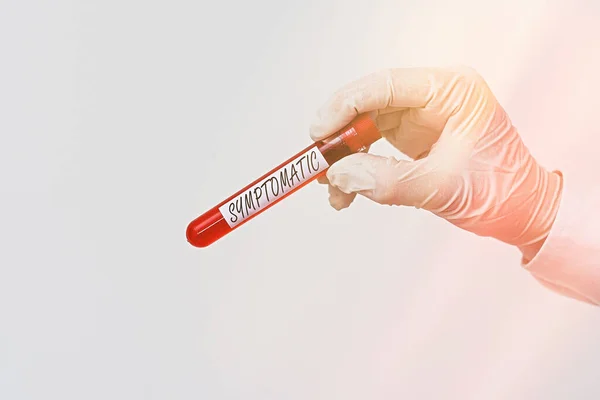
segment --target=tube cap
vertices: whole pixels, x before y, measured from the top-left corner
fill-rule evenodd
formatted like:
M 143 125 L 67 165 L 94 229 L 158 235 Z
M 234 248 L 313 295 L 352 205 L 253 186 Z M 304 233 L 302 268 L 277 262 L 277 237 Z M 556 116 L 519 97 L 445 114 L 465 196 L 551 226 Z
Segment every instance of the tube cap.
M 373 119 L 367 114 L 360 114 L 345 127 L 340 132 L 340 136 L 353 151 L 360 151 L 369 146 L 382 137 Z

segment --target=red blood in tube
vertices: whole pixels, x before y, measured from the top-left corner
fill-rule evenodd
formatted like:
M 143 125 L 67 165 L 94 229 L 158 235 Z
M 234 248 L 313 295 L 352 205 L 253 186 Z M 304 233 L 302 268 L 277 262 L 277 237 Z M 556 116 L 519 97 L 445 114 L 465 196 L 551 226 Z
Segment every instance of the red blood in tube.
M 206 247 L 256 216 L 318 177 L 325 174 L 328 167 L 342 158 L 350 154 L 363 151 L 381 137 L 376 125 L 368 115 L 363 114 L 359 116 L 335 134 L 323 140 L 314 143 L 270 171 L 200 216 L 189 224 L 186 233 L 188 242 L 195 247 Z M 298 179 L 294 184 L 294 177 Z

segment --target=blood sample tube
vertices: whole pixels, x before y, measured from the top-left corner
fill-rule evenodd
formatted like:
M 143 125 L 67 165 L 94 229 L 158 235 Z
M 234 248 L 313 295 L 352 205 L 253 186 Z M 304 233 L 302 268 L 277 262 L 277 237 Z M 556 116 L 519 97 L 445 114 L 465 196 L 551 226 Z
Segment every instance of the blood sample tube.
M 325 174 L 328 167 L 345 156 L 354 153 L 364 151 L 381 136 L 373 120 L 366 113 L 358 116 L 346 126 L 335 134 L 325 139 L 314 143 L 284 162 L 197 218 L 189 224 L 186 233 L 188 242 L 195 247 L 206 247 L 232 231 L 315 179 Z

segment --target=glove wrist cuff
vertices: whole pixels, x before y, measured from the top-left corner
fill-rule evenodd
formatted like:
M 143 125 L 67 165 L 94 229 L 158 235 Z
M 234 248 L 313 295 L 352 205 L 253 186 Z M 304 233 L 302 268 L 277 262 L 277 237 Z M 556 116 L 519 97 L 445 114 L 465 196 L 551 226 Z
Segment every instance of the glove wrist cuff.
M 548 183 L 544 188 L 539 189 L 544 191 L 540 195 L 540 200 L 538 205 L 539 213 L 534 214 L 536 219 L 531 224 L 532 234 L 536 237 L 535 241 L 519 246 L 518 247 L 522 254 L 524 259 L 531 260 L 539 252 L 548 236 L 556 218 L 560 202 L 562 191 L 562 174 L 558 171 L 551 172 L 544 170 L 547 175 Z

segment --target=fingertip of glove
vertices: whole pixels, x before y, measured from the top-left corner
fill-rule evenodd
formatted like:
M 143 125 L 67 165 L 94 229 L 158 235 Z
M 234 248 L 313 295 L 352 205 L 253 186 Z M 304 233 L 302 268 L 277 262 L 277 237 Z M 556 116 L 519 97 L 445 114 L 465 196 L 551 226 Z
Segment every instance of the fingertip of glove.
M 309 134 L 312 140 L 316 141 L 324 139 L 335 133 L 341 129 L 355 117 L 355 114 L 326 109 L 328 110 L 322 110 L 318 112 L 309 129 Z
M 330 201 L 330 204 L 333 209 L 337 211 L 340 211 L 348 207 L 348 205 L 343 204 L 336 201 Z
M 353 197 L 348 195 L 331 195 L 329 199 L 329 202 L 332 208 L 333 208 L 337 211 L 340 211 L 344 209 L 349 207 L 353 200 Z
M 312 140 L 316 141 L 324 139 L 333 134 L 339 129 L 337 122 L 331 118 L 324 119 L 320 117 L 317 117 L 310 126 L 309 130 L 309 134 Z
M 326 135 L 323 135 L 323 129 L 320 124 L 316 123 L 314 123 L 310 126 L 309 131 L 309 135 L 310 137 L 313 141 L 317 141 L 322 139 L 326 137 Z

